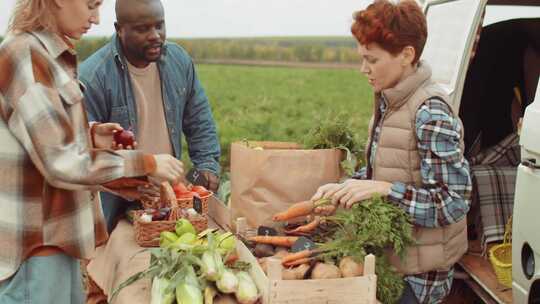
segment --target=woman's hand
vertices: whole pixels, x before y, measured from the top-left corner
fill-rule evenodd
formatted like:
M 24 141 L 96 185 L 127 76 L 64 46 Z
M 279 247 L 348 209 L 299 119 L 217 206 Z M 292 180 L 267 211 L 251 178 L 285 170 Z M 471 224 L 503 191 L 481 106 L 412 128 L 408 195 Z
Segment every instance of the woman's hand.
M 134 142 L 133 146 L 124 147 L 120 144 L 119 146 L 114 140 L 114 133 L 118 132 L 123 130 L 122 126 L 117 123 L 98 123 L 92 127 L 92 134 L 93 138 L 94 148 L 101 149 L 112 149 L 116 150 L 127 149 L 129 150 L 137 148 L 137 142 Z
M 390 194 L 392 183 L 387 182 L 383 181 L 365 180 L 358 180 L 350 179 L 345 183 L 343 188 L 339 190 L 333 195 L 332 199 L 333 203 L 338 204 L 344 208 L 351 208 L 353 204 L 369 199 L 376 195 L 386 196 Z
M 324 198 L 331 198 L 333 205 L 339 205 L 344 208 L 351 208 L 354 203 L 369 199 L 373 196 L 378 194 L 379 195 L 386 196 L 391 192 L 392 183 L 381 181 L 350 179 L 340 184 L 328 184 L 320 187 L 312 198 L 311 200 L 314 201 Z
M 321 186 L 316 192 L 310 200 L 314 202 L 324 198 L 332 198 L 333 195 L 341 189 L 342 189 L 344 184 L 335 183 L 332 183 Z M 334 214 L 337 208 L 337 204 L 328 205 L 324 206 L 316 207 L 313 212 L 319 215 L 328 216 Z
M 330 198 L 337 192 L 342 189 L 344 184 L 335 183 L 331 183 L 319 187 L 316 192 L 312 197 L 310 200 L 313 202 L 317 201 L 324 198 Z

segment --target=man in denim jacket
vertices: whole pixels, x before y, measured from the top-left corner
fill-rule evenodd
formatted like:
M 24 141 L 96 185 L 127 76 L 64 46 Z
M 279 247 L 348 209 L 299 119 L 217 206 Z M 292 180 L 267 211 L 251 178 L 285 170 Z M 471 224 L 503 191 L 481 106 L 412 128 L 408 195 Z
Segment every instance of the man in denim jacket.
M 110 42 L 82 63 L 80 67 L 80 78 L 86 87 L 85 94 L 85 102 L 89 121 L 118 123 L 125 129 L 131 128 L 135 134 L 139 149 L 150 152 L 169 153 L 180 159 L 182 154 L 181 135 L 184 134 L 188 145 L 189 156 L 194 165 L 208 181 L 207 187 L 215 192 L 219 184 L 219 166 L 220 148 L 215 125 L 207 97 L 197 77 L 194 65 L 190 57 L 180 46 L 165 41 L 164 9 L 160 0 L 116 0 L 116 33 Z M 109 231 L 113 228 L 115 219 L 127 205 L 122 199 L 107 193 L 102 193 L 103 208 Z

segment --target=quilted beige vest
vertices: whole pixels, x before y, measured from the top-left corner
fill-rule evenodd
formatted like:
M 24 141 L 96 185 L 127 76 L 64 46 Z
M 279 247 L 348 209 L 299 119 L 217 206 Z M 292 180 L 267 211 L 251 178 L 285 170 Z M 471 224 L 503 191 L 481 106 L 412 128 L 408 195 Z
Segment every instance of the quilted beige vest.
M 415 129 L 416 114 L 420 106 L 427 100 L 433 97 L 437 97 L 445 101 L 449 99 L 444 91 L 431 80 L 431 70 L 426 63 L 420 62 L 416 72 L 399 83 L 393 88 L 382 91 L 382 96 L 386 101 L 388 106 L 384 115 L 380 118 L 379 105 L 381 95 L 375 96 L 375 114 L 370 123 L 369 131 L 370 137 L 368 141 L 367 157 L 369 161 L 373 126 L 375 121 L 383 120 L 382 127 L 374 160 L 367 174 L 374 180 L 393 182 L 397 181 L 418 186 L 422 186 L 422 179 L 420 171 L 420 164 L 421 160 L 417 148 L 417 139 Z M 402 274 L 416 274 L 436 270 L 446 271 L 458 261 L 467 249 L 467 241 L 466 218 L 459 222 L 448 226 L 437 228 L 413 227 L 413 235 L 417 243 L 408 248 L 403 261 L 390 252 L 390 261 Z M 460 144 L 463 152 L 463 133 Z M 453 113 L 457 113 L 456 109 L 452 109 Z

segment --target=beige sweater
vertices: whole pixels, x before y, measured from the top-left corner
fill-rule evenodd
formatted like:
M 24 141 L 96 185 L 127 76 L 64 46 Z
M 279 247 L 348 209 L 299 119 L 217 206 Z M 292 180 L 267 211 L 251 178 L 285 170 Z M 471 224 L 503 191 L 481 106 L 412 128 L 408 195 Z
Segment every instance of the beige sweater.
M 138 130 L 137 134 L 138 150 L 153 154 L 173 154 L 173 150 L 171 144 L 164 111 L 162 93 L 162 88 L 158 69 L 156 63 L 150 63 L 146 68 L 138 68 L 128 63 L 128 67 L 131 79 L 135 99 L 137 107 L 138 123 Z

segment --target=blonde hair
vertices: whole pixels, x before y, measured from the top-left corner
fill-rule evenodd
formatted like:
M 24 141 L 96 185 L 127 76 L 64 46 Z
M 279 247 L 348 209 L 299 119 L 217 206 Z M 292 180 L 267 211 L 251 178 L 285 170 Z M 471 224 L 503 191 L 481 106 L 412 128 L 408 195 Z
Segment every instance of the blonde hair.
M 11 16 L 8 28 L 8 32 L 13 32 L 36 31 L 42 30 L 56 32 L 57 30 L 57 24 L 52 12 L 51 8 L 55 5 L 52 0 L 17 0 L 14 10 Z

